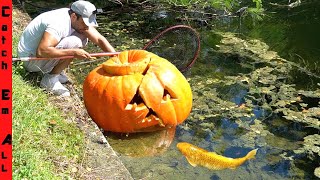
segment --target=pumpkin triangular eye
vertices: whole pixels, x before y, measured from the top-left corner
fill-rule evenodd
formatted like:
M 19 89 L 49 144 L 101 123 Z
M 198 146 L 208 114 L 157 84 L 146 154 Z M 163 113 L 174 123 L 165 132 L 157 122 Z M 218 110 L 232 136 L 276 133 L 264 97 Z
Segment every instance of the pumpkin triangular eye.
M 169 89 L 167 89 L 165 88 L 163 92 L 163 99 L 167 99 L 165 98 L 170 97 L 170 99 L 178 99 L 177 95 Z
M 136 93 L 132 99 L 129 104 L 135 104 L 133 103 L 138 104 L 144 103 L 143 99 L 142 98 L 137 91 Z
M 165 89 L 164 88 L 163 99 L 165 100 L 169 98 L 170 99 L 177 99 L 176 94 L 171 92 L 171 94 L 169 90 Z
M 169 91 L 165 90 L 167 89 L 164 89 L 163 98 L 164 99 L 168 97 L 171 97 L 170 93 L 169 92 Z
M 138 91 L 134 96 L 130 102 L 126 107 L 127 110 L 129 107 L 134 108 L 138 105 L 141 107 L 141 106 L 145 106 L 145 109 L 146 107 L 149 111 L 147 115 L 144 117 L 150 117 L 148 116 L 153 115 L 157 117 L 157 115 L 152 109 L 152 108 L 147 107 L 147 106 L 144 102 L 142 98 L 139 94 Z

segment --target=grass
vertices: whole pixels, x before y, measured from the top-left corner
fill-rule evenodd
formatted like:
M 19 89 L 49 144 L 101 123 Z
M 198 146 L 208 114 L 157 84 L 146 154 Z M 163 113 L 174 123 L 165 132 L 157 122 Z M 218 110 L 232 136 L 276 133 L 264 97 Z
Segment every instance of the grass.
M 75 163 L 72 159 L 77 159 L 83 150 L 82 145 L 83 139 L 82 134 L 77 127 L 64 121 L 60 111 L 48 102 L 46 94 L 38 88 L 31 86 L 18 75 L 14 74 L 13 77 L 13 155 L 14 159 L 13 164 L 13 179 L 20 179 L 24 178 L 31 179 L 43 178 L 48 179 L 56 179 L 57 177 L 70 176 L 72 167 L 67 166 L 69 162 Z M 65 169 L 61 169 L 63 164 L 66 164 Z
M 77 166 L 81 161 L 84 150 L 84 134 L 75 124 L 66 120 L 69 116 L 64 115 L 57 107 L 48 100 L 48 95 L 38 87 L 33 85 L 37 83 L 25 80 L 27 74 L 21 66 L 21 63 L 15 63 L 13 66 L 13 86 L 12 90 L 13 94 L 13 118 L 12 122 L 13 140 L 13 179 L 65 179 L 74 178 Z M 16 26 L 13 35 L 13 56 L 16 56 L 16 49 L 19 38 L 24 26 Z M 13 13 L 13 24 L 19 23 L 22 15 L 18 9 L 14 8 Z M 17 31 L 17 27 L 22 28 Z

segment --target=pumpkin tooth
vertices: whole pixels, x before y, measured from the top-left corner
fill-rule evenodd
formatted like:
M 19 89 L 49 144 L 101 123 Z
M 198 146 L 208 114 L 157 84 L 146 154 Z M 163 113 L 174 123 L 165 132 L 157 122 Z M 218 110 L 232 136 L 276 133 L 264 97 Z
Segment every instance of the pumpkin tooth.
M 132 107 L 132 110 L 136 110 L 137 106 L 137 104 L 135 102 Z
M 158 118 L 159 124 L 159 126 L 164 127 L 165 127 L 165 125 L 162 119 L 160 118 Z
M 125 110 L 131 110 L 133 107 L 133 105 L 131 104 L 127 104 L 125 108 Z
M 125 110 L 126 110 L 141 111 L 147 109 L 149 109 L 142 103 L 139 104 L 139 105 L 136 103 L 133 104 L 127 104 L 125 108 Z
M 164 98 L 165 101 L 169 101 L 171 98 L 170 94 L 166 94 L 166 96 Z

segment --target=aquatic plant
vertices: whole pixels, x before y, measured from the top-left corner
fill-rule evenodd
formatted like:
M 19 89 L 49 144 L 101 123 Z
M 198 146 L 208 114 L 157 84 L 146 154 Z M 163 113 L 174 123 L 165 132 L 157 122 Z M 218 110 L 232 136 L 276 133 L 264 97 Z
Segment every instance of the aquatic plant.
M 283 123 L 295 124 L 304 128 L 299 131 L 308 131 L 300 134 L 305 136 L 301 146 L 297 145 L 293 145 L 289 148 L 298 156 L 288 155 L 291 153 L 285 153 L 281 155 L 284 159 L 292 161 L 298 158 L 305 157 L 314 162 L 319 161 L 320 153 L 319 134 L 313 134 L 319 132 L 320 128 L 320 83 L 312 90 L 297 89 L 290 79 L 290 73 L 293 71 L 300 71 L 308 77 L 307 69 L 302 69 L 290 62 L 282 58 L 275 51 L 270 51 L 268 46 L 264 43 L 258 40 L 248 40 L 242 39 L 231 33 L 217 33 L 221 36 L 221 40 L 216 49 L 212 49 L 212 51 L 226 61 L 231 61 L 241 67 L 243 72 L 235 73 L 231 75 L 223 77 L 205 76 L 197 75 L 199 67 L 203 72 L 208 62 L 204 60 L 196 65 L 192 72 L 194 77 L 188 79 L 192 85 L 198 87 L 193 90 L 194 100 L 194 104 L 191 116 L 187 122 L 186 127 L 193 129 L 196 126 L 208 127 L 211 132 L 214 129 L 216 122 L 223 118 L 233 121 L 240 127 L 246 129 L 248 132 L 242 135 L 235 144 L 244 144 L 249 147 L 259 146 L 263 146 L 262 142 L 258 142 L 254 139 L 264 136 L 267 142 L 270 137 L 275 136 L 267 126 L 276 123 L 275 116 Z M 230 91 L 226 94 L 243 94 L 239 102 L 232 101 L 231 97 L 226 97 L 225 92 L 226 90 Z M 260 115 L 256 114 L 257 108 L 261 113 Z M 284 147 L 289 145 L 285 143 Z M 224 87 L 223 91 L 220 87 Z

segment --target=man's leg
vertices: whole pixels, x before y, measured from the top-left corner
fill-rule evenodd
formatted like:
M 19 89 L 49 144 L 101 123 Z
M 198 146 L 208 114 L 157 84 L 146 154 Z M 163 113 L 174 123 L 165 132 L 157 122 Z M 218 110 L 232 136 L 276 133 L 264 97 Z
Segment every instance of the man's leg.
M 40 86 L 53 93 L 57 95 L 68 96 L 70 96 L 70 93 L 68 89 L 64 87 L 61 83 L 62 81 L 66 82 L 67 77 L 66 76 L 63 81 L 63 76 L 61 75 L 64 69 L 67 68 L 70 63 L 71 63 L 72 59 L 69 59 L 65 60 L 51 60 L 54 62 L 51 64 L 47 64 L 52 66 L 54 63 L 54 65 L 51 69 L 50 73 L 45 74 L 40 83 Z M 71 49 L 80 48 L 84 47 L 87 43 L 87 38 L 82 35 L 77 33 L 65 38 L 60 41 L 56 48 L 65 49 Z
M 24 67 L 27 71 L 32 72 L 42 72 L 43 74 L 50 73 L 54 74 L 58 74 L 69 65 L 65 64 L 70 64 L 71 60 L 61 60 L 53 59 L 51 60 L 32 60 L 25 62 L 24 63 Z M 56 47 L 56 48 L 61 49 L 72 49 L 81 48 L 87 45 L 88 39 L 83 35 L 76 32 L 70 36 L 62 39 Z M 34 56 L 34 55 L 23 53 L 19 53 L 19 57 L 23 57 Z
M 61 49 L 73 49 L 82 48 L 87 45 L 88 40 L 85 36 L 76 32 L 75 32 L 70 36 L 65 38 L 60 41 L 56 48 Z M 54 67 L 50 73 L 51 74 L 59 74 L 66 68 L 67 68 L 70 63 L 71 63 L 72 59 L 68 59 L 64 60 L 59 60 L 57 65 Z

